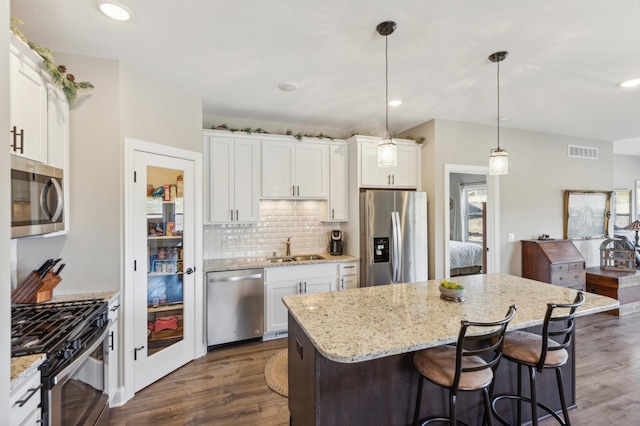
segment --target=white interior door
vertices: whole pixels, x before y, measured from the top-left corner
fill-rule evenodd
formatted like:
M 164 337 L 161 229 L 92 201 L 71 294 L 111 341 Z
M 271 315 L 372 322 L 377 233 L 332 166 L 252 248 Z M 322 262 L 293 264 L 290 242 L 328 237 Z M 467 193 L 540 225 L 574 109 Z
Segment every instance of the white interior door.
M 133 322 L 126 328 L 135 335 L 133 352 L 135 376 L 134 380 L 136 392 L 195 358 L 195 267 L 196 263 L 195 224 L 194 161 L 146 152 L 135 151 L 135 168 L 133 233 L 135 265 L 133 284 L 134 307 Z
M 451 173 L 457 173 L 477 175 L 484 177 L 487 186 L 486 219 L 485 238 L 487 250 L 486 253 L 486 264 L 483 265 L 484 273 L 500 272 L 500 254 L 499 197 L 499 177 L 489 175 L 487 166 L 459 165 L 445 164 L 444 169 L 444 186 L 443 196 L 444 217 L 443 238 L 443 268 L 442 275 L 445 279 L 450 277 L 450 217 L 449 208 L 452 195 L 450 189 L 450 177 Z

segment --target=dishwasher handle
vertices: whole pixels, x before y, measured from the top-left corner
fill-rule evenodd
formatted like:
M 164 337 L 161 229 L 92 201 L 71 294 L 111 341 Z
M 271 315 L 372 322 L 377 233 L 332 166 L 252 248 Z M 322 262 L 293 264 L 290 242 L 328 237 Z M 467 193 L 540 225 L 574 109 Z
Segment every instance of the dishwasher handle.
M 223 282 L 238 281 L 255 280 L 262 279 L 262 274 L 253 274 L 255 275 L 237 276 L 228 277 L 220 278 L 208 278 L 208 282 Z

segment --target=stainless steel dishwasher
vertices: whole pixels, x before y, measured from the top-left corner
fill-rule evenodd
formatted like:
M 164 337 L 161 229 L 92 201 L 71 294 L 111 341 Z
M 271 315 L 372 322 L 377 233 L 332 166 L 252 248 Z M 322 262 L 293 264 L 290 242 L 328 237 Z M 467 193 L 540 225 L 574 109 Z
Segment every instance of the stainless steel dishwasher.
M 207 273 L 207 342 L 209 346 L 262 337 L 264 328 L 264 269 L 250 269 Z

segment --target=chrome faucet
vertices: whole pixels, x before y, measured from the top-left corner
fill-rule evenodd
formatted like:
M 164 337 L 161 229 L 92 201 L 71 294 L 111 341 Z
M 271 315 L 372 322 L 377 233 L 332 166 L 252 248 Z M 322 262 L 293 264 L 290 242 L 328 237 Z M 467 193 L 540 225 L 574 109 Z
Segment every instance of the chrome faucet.
M 286 243 L 286 256 L 291 256 L 291 241 L 290 243 L 291 237 L 288 237 Z

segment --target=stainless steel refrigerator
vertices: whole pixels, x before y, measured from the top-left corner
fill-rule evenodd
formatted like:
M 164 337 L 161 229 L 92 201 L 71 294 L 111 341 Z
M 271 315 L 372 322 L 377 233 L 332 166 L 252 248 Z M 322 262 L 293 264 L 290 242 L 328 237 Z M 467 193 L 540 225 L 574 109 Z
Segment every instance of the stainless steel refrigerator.
M 406 282 L 424 281 L 428 279 L 427 205 L 427 194 L 423 192 L 376 190 L 368 190 L 360 193 L 360 245 L 361 287 Z

